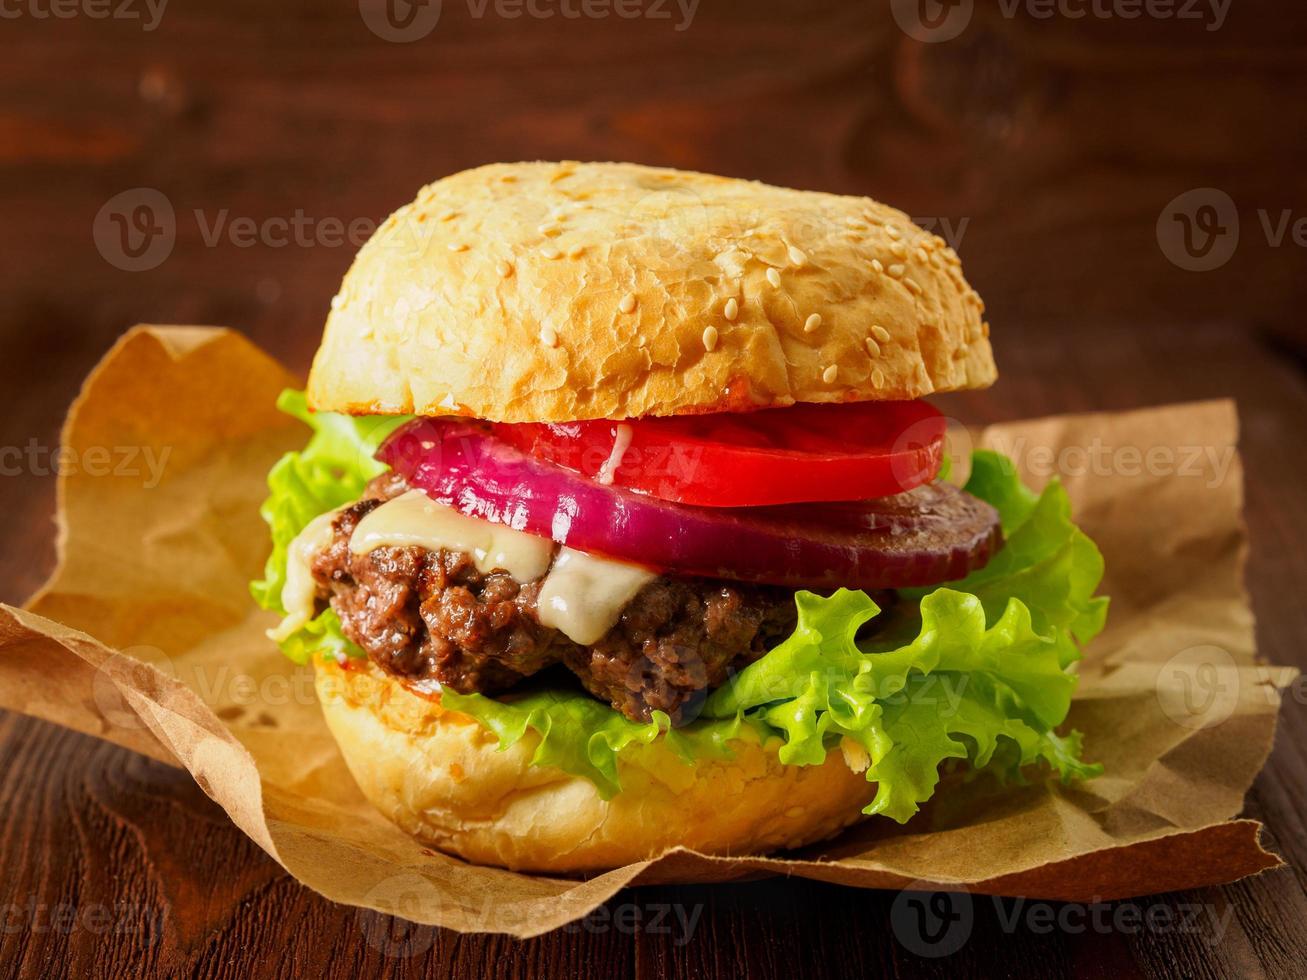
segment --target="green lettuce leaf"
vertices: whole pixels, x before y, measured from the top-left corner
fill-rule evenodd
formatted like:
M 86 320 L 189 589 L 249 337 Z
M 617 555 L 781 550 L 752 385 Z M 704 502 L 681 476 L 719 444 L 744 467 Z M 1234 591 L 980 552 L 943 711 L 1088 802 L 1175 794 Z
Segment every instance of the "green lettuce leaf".
M 309 411 L 304 393 L 287 389 L 278 397 L 277 408 L 305 423 L 313 431 L 308 443 L 302 451 L 287 453 L 274 465 L 268 476 L 269 495 L 260 511 L 269 526 L 273 545 L 262 579 L 250 583 L 251 594 L 262 608 L 286 614 L 281 597 L 285 583 L 289 544 L 314 517 L 358 499 L 367 483 L 387 469 L 373 455 L 391 432 L 409 420 L 409 416 L 353 416 Z M 284 641 L 281 648 L 294 662 L 305 663 L 313 652 L 362 656 L 362 652 L 343 635 L 336 615 L 328 610 Z
M 463 695 L 445 688 L 441 695 L 443 706 L 472 716 L 498 738 L 501 752 L 517 742 L 531 729 L 540 736 L 531 764 L 552 766 L 593 781 L 603 799 L 609 799 L 621 789 L 617 766 L 618 756 L 661 737 L 678 758 L 687 763 L 703 757 L 730 758 L 729 742 L 737 736 L 744 719 L 736 718 L 672 728 L 667 714 L 655 711 L 649 724 L 633 722 L 607 705 L 576 691 L 545 690 L 503 701 L 477 694 Z
M 1104 574 L 1104 562 L 1098 547 L 1072 520 L 1070 501 L 1060 481 L 1053 479 L 1038 496 L 1022 484 L 1010 459 L 996 452 L 981 449 L 973 454 L 971 474 L 964 490 L 994 506 L 999 512 L 1005 536 L 1004 548 L 983 568 L 951 586 L 979 597 L 991 618 L 1001 614 L 1009 599 L 1018 598 L 1029 608 L 1035 627 L 1042 635 L 1053 635 L 1066 630 L 1082 645 L 1101 632 L 1107 616 L 1108 598 L 1093 596 Z M 910 590 L 904 594 L 920 599 L 931 590 Z M 1075 660 L 1075 648 L 1064 648 L 1064 653 Z
M 798 624 L 792 635 L 707 697 L 696 720 L 675 729 L 660 712 L 647 724 L 633 722 L 579 690 L 540 690 L 501 699 L 443 691 L 444 705 L 473 717 L 497 737 L 502 751 L 533 732 L 537 740 L 532 761 L 590 779 L 606 799 L 621 790 L 618 759 L 634 762 L 657 741 L 681 761 L 730 756 L 730 744 L 747 724 L 763 739 L 775 739 L 780 760 L 789 765 L 818 765 L 843 744 L 848 759 L 865 753 L 866 775 L 877 787 L 869 812 L 906 822 L 935 791 L 942 771 L 954 766 L 1017 780 L 1027 766 L 1045 767 L 1065 779 L 1093 777 L 1100 769 L 1082 762 L 1080 735 L 1055 731 L 1065 720 L 1076 683 L 1073 667 L 1082 646 L 1103 628 L 1108 600 L 1094 595 L 1104 571 L 1098 548 L 1073 522 L 1066 490 L 1055 480 L 1036 495 L 1022 484 L 1011 461 L 992 451 L 974 453 L 967 491 L 993 505 L 1000 513 L 1006 544 L 984 569 L 943 587 L 901 591 L 897 608 L 883 613 L 867 594 L 843 589 L 826 598 L 806 591 L 797 594 Z M 274 539 L 264 578 L 250 587 L 260 605 L 280 612 L 288 544 L 313 517 L 354 500 L 384 467 L 372 457 L 379 445 L 406 417 L 357 418 L 306 411 L 302 394 L 285 392 L 278 405 L 314 430 L 307 448 L 280 460 L 269 476 L 270 496 L 262 509 Z M 311 655 L 360 656 L 329 609 L 282 643 L 287 655 L 301 663 Z M 882 614 L 888 622 L 865 641 L 857 638 L 862 627 Z
M 1066 779 L 1092 777 L 1099 769 L 1081 762 L 1079 735 L 1059 736 L 1054 729 L 1065 720 L 1077 679 L 1071 668 L 1080 655 L 1079 647 L 1102 630 L 1108 601 L 1093 595 L 1103 575 L 1103 558 L 1094 543 L 1073 523 L 1066 490 L 1054 480 L 1038 495 L 1023 486 L 1010 459 L 990 451 L 977 451 L 965 489 L 999 510 L 1006 544 L 984 569 L 948 586 L 902 591 L 899 598 L 917 605 L 903 614 L 914 629 L 892 628 L 860 645 L 854 638 L 860 627 L 881 612 L 866 594 L 841 590 L 829 598 L 799 592 L 796 633 L 709 696 L 704 713 L 710 718 L 741 716 L 759 719 L 783 737 L 780 759 L 787 764 L 819 764 L 844 737 L 860 745 L 869 759 L 867 778 L 877 783 L 877 795 L 868 810 L 904 822 L 934 793 L 941 767 L 957 759 L 1003 778 L 1018 778 L 1023 767 L 1043 763 Z
M 920 631 L 908 644 L 877 651 L 874 643 L 860 648 L 853 639 L 857 628 L 880 611 L 865 593 L 841 590 L 828 599 L 804 591 L 797 596 L 799 622 L 795 634 L 709 696 L 704 713 L 708 718 L 756 717 L 783 737 L 779 758 L 785 764 L 820 764 L 843 737 L 859 744 L 869 758 L 868 779 L 877 783 L 877 794 L 867 811 L 906 821 L 934 791 L 940 766 L 950 759 L 970 760 L 972 767 L 1010 778 L 1031 763 L 1044 762 L 1067 778 L 1088 773 L 1067 751 L 1052 730 L 1065 719 L 1076 680 L 1061 664 L 1063 644 L 1034 630 L 1029 609 L 1015 597 L 991 624 L 979 597 L 942 587 L 920 600 Z

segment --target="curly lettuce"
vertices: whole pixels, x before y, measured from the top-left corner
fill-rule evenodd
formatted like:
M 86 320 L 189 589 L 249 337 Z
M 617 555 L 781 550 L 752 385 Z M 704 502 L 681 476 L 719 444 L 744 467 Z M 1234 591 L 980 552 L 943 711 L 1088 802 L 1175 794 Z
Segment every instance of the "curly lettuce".
M 730 758 L 730 741 L 738 736 L 743 717 L 699 722 L 679 728 L 671 727 L 670 717 L 657 710 L 648 724 L 635 722 L 586 694 L 571 690 L 544 690 L 502 701 L 478 694 L 461 695 L 451 690 L 442 690 L 442 705 L 474 717 L 498 738 L 501 750 L 509 747 L 533 730 L 539 737 L 531 764 L 551 766 L 590 780 L 604 799 L 611 799 L 621 788 L 617 765 L 619 756 L 661 738 L 678 759 L 688 763 L 700 758 Z
M 834 749 L 862 764 L 877 793 L 865 812 L 905 822 L 934 794 L 942 772 L 953 766 L 1019 780 L 1027 767 L 1043 768 L 1067 780 L 1095 776 L 1100 768 L 1083 762 L 1079 734 L 1059 734 L 1074 693 L 1080 648 L 1103 628 L 1109 600 L 1094 595 L 1103 575 L 1103 558 L 1091 539 L 1073 523 L 1068 495 L 1055 479 L 1038 494 L 1023 486 L 1010 459 L 992 451 L 977 451 L 965 490 L 999 510 L 1006 544 L 987 566 L 964 579 L 933 588 L 901 591 L 895 609 L 882 611 L 866 593 L 841 589 L 829 597 L 797 592 L 798 624 L 793 634 L 705 698 L 694 721 L 675 729 L 661 712 L 648 723 L 633 722 L 578 689 L 548 689 L 502 698 L 443 691 L 444 704 L 481 722 L 505 749 L 532 733 L 537 741 L 532 762 L 590 779 L 605 799 L 621 791 L 618 760 L 645 763 L 639 749 L 659 741 L 680 761 L 728 756 L 744 725 L 775 745 L 782 764 L 820 765 Z M 308 424 L 314 433 L 304 451 L 283 456 L 269 475 L 270 495 L 262 510 L 274 538 L 264 577 L 250 587 L 261 606 L 280 611 L 289 543 L 314 517 L 358 498 L 367 482 L 385 469 L 372 454 L 407 417 L 354 417 L 308 412 L 301 393 L 285 392 L 278 406 Z M 360 656 L 329 609 L 284 641 L 281 647 L 297 663 L 318 656 Z M 863 626 L 883 615 L 869 639 L 858 639 Z
M 379 447 L 393 431 L 410 419 L 406 416 L 353 416 L 309 411 L 303 391 L 285 390 L 279 396 L 276 407 L 304 423 L 313 431 L 308 443 L 301 451 L 286 453 L 271 469 L 267 480 L 270 493 L 260 511 L 270 530 L 273 547 L 265 565 L 264 578 L 250 583 L 251 594 L 260 607 L 286 615 L 282 600 L 290 543 L 315 517 L 359 499 L 367 483 L 387 468 L 373 457 Z M 328 609 L 280 643 L 284 653 L 296 663 L 306 663 L 315 652 L 323 655 L 361 657 L 364 653 L 344 636 L 337 616 Z

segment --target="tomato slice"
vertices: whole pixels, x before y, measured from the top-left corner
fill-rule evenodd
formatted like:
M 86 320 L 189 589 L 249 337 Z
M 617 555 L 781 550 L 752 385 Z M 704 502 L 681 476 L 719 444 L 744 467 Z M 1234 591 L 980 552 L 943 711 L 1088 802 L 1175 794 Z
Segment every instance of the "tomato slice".
M 936 409 L 922 401 L 798 405 L 743 414 L 720 414 L 636 419 L 619 422 L 601 420 L 553 424 L 494 424 L 495 435 L 525 453 L 605 483 L 679 503 L 711 507 L 744 507 L 806 502 L 876 499 L 904 492 L 931 480 L 941 468 L 946 421 Z

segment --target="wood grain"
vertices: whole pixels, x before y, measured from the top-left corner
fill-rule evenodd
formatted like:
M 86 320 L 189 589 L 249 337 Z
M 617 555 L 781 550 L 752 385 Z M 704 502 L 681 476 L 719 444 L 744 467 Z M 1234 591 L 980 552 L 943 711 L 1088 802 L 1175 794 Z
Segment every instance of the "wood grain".
M 122 20 L 0 20 L 6 53 L 0 65 L 0 369 L 0 446 L 49 451 L 80 378 L 120 331 L 138 320 L 236 325 L 290 363 L 305 365 L 353 245 L 205 242 L 205 229 L 219 218 L 380 219 L 430 178 L 487 160 L 562 157 L 632 159 L 878 196 L 958 229 L 969 276 L 988 301 L 1003 378 L 995 390 L 951 398 L 950 412 L 976 421 L 1234 395 L 1242 408 L 1258 637 L 1267 659 L 1306 668 L 1307 486 L 1307 341 L 1301 247 L 1267 242 L 1256 212 L 1307 208 L 1304 177 L 1307 15 L 1299 5 L 1240 0 L 1219 31 L 1180 21 L 1008 18 L 984 3 L 956 41 L 921 45 L 899 30 L 884 4 L 704 2 L 687 31 L 652 21 L 473 18 L 466 3 L 446 0 L 437 30 L 415 45 L 388 44 L 367 31 L 355 3 L 210 1 L 168 7 L 156 32 Z M 443 933 L 333 906 L 295 884 L 228 822 L 186 774 L 27 718 L 0 714 L 0 976 L 249 976 L 278 971 L 313 976 L 958 976 L 1299 976 L 1307 959 L 1307 724 L 1301 697 L 1286 706 L 1276 747 L 1247 804 L 1291 868 L 1227 887 L 1118 904 L 1112 909 L 1200 909 L 1195 928 L 1068 932 L 1004 925 L 1014 909 L 977 899 L 969 942 L 948 959 L 916 957 L 893 937 L 895 896 L 782 879 L 728 886 L 638 888 L 614 898 L 602 916 L 529 942 Z M 0 597 L 14 602 L 36 587 L 52 563 L 53 476 L 27 461 L 0 479 L 8 530 L 0 571 Z M 1229 193 L 1242 219 L 1239 247 L 1226 266 L 1204 274 L 1176 268 L 1157 245 L 1156 220 L 1176 194 L 1207 185 Z M 91 224 L 108 198 L 136 186 L 161 189 L 178 214 L 176 248 L 156 270 L 124 273 L 97 253 Z

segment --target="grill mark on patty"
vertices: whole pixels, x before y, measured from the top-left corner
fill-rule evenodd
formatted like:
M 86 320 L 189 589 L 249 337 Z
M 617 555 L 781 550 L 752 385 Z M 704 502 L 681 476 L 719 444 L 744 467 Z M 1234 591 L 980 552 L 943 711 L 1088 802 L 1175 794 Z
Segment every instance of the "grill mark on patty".
M 646 584 L 624 608 L 616 625 L 593 647 L 582 647 L 538 620 L 539 581 L 522 585 L 505 572 L 481 573 L 466 552 L 382 547 L 362 556 L 351 553 L 348 542 L 359 521 L 381 503 L 408 490 L 402 479 L 390 472 L 370 483 L 362 499 L 335 517 L 332 543 L 314 557 L 310 566 L 321 593 L 339 617 L 344 633 L 387 673 L 412 681 L 432 679 L 461 693 L 496 693 L 557 662 L 575 673 L 587 691 L 634 721 L 648 721 L 655 710 L 666 712 L 678 724 L 694 719 L 705 694 L 792 632 L 796 618 L 792 589 L 664 575 Z

